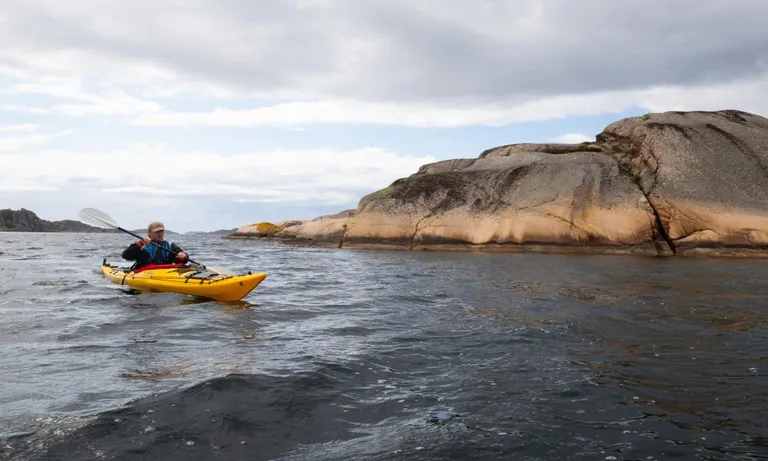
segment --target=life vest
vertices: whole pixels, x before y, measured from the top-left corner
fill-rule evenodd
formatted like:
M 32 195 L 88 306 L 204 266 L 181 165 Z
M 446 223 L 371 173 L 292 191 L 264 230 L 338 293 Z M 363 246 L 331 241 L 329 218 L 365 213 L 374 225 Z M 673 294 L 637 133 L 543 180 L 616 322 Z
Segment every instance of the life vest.
M 172 252 L 170 243 L 164 240 L 160 242 L 154 242 L 158 245 L 162 246 L 164 248 L 162 250 L 158 248 L 152 244 L 146 244 L 142 246 L 142 250 L 147 252 L 149 256 L 147 263 L 156 263 L 154 264 L 172 262 L 172 257 L 171 259 Z

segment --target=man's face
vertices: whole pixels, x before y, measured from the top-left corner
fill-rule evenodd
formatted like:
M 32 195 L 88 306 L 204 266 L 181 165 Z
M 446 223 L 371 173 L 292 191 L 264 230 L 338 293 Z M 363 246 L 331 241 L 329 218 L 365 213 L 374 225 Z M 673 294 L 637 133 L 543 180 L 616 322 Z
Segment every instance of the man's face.
M 156 228 L 151 231 L 149 235 L 151 240 L 155 241 L 159 241 L 163 240 L 164 236 L 164 228 Z

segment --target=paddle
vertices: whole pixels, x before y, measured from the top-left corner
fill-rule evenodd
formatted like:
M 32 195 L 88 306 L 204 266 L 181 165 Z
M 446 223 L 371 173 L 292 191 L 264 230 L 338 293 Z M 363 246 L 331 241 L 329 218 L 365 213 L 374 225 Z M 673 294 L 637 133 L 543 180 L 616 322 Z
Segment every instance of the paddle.
M 94 208 L 84 208 L 79 212 L 79 216 L 82 222 L 101 228 L 110 228 L 118 230 L 133 236 L 141 241 L 142 237 L 132 232 L 121 227 L 108 215 Z M 210 271 L 225 275 L 236 275 L 229 271 L 218 268 L 211 268 Z M 203 270 L 209 270 L 207 267 L 199 263 L 188 257 L 188 261 L 198 266 Z M 160 249 L 167 251 L 168 250 L 152 241 L 149 242 L 151 244 Z M 172 254 L 177 255 L 178 253 L 170 250 Z

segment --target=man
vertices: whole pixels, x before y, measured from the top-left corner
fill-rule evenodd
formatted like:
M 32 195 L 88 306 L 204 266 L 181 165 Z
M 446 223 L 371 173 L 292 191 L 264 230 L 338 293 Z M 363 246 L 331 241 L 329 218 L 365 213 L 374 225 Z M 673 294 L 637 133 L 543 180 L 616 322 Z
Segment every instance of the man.
M 125 260 L 135 261 L 133 270 L 148 264 L 165 264 L 177 262 L 186 262 L 188 258 L 187 254 L 176 244 L 164 240 L 164 226 L 162 222 L 155 221 L 148 225 L 148 236 L 131 245 L 123 251 L 122 256 Z M 161 249 L 149 242 L 153 242 L 163 248 Z

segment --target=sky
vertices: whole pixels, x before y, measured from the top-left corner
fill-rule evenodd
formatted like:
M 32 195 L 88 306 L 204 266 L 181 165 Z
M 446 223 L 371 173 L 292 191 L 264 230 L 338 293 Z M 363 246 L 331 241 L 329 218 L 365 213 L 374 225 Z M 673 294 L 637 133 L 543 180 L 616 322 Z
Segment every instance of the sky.
M 680 0 L 656 3 L 607 0 L 193 0 L 182 1 L 26 0 L 0 3 L 0 208 L 27 208 L 47 220 L 76 219 L 80 208 L 99 208 L 125 228 L 142 228 L 157 219 L 176 232 L 218 230 L 256 222 L 311 218 L 356 207 L 360 198 L 418 170 L 424 164 L 446 159 L 475 158 L 485 149 L 518 142 L 579 142 L 593 139 L 608 123 L 653 111 L 737 109 L 768 116 L 768 2 L 757 0 Z

